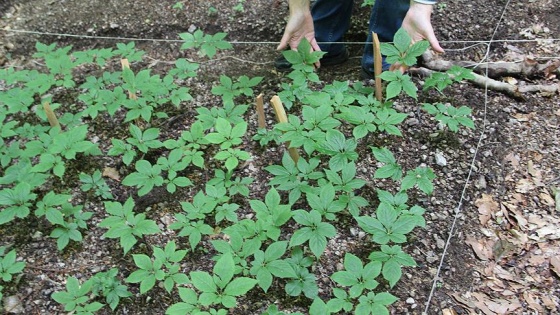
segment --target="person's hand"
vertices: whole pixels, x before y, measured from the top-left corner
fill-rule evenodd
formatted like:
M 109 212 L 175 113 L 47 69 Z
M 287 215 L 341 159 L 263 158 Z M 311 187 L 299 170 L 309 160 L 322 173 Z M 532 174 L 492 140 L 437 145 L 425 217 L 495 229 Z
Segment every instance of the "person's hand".
M 290 16 L 280 43 L 277 48 L 277 50 L 282 50 L 289 46 L 292 50 L 296 50 L 303 37 L 307 39 L 311 45 L 312 51 L 319 51 L 321 50 L 315 38 L 314 26 L 312 17 L 308 7 L 306 8 L 296 8 L 298 9 L 291 8 Z M 320 65 L 318 61 L 315 66 L 318 68 Z
M 282 38 L 280 43 L 277 48 L 277 50 L 282 50 L 289 46 L 292 50 L 296 50 L 301 40 L 305 37 L 310 42 L 313 50 L 318 51 L 320 50 L 315 38 L 313 20 L 310 12 L 307 9 L 307 12 L 301 10 L 291 13 Z
M 412 2 L 408 11 L 403 21 L 402 27 L 406 30 L 411 37 L 413 43 L 426 39 L 430 44 L 433 50 L 439 53 L 443 53 L 444 51 L 440 45 L 435 35 L 431 22 L 432 5 Z

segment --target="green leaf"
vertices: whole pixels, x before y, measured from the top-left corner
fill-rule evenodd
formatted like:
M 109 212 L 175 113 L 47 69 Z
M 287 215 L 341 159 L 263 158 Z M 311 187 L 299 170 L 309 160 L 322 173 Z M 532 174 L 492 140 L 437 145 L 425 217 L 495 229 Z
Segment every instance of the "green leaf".
M 398 30 L 395 34 L 393 38 L 393 43 L 396 48 L 401 52 L 406 52 L 408 49 L 410 45 L 411 41 L 411 39 L 409 35 L 405 29 L 401 27 Z
M 220 277 L 221 281 L 219 286 L 223 288 L 226 284 L 230 282 L 233 277 L 235 268 L 233 257 L 231 253 L 227 253 L 222 255 L 218 260 L 215 265 L 213 269 L 214 274 Z
M 257 280 L 251 278 L 243 277 L 239 277 L 232 280 L 227 286 L 224 291 L 224 295 L 225 294 L 232 296 L 240 296 L 245 294 L 257 284 Z
M 393 260 L 389 260 L 383 264 L 382 274 L 384 278 L 388 281 L 390 286 L 392 287 L 399 281 L 402 276 L 401 266 L 397 261 Z
M 388 100 L 392 98 L 397 97 L 401 92 L 403 88 L 403 86 L 401 82 L 397 81 L 393 81 L 389 83 L 386 88 L 386 99 Z
M 147 256 L 142 254 L 133 254 L 133 259 L 136 265 L 137 266 L 142 269 L 146 270 L 150 270 L 152 267 L 152 263 L 151 259 Z
M 310 315 L 323 315 L 330 314 L 332 313 L 328 310 L 327 306 L 322 299 L 318 297 L 313 300 L 313 302 L 310 307 L 309 312 Z
M 285 254 L 287 247 L 288 243 L 285 241 L 278 241 L 273 243 L 268 246 L 265 252 L 265 259 L 270 262 L 275 261 Z
M 193 285 L 199 290 L 206 293 L 210 293 L 217 292 L 217 287 L 211 275 L 206 272 L 200 271 L 193 271 L 189 274 Z
M 292 267 L 287 261 L 283 260 L 275 260 L 270 262 L 269 262 L 267 266 L 267 270 L 276 277 L 285 278 L 295 278 L 296 274 Z

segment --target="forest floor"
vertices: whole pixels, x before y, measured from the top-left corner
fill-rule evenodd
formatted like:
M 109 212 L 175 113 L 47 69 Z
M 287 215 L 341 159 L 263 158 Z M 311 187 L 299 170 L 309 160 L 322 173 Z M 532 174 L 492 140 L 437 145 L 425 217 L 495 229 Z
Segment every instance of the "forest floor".
M 425 228 L 416 230 L 405 248 L 420 266 L 405 269 L 403 278 L 392 291 L 400 300 L 392 306 L 392 314 L 422 314 L 430 298 L 428 314 L 556 314 L 560 311 L 560 105 L 558 93 L 534 92 L 514 97 L 470 83 L 462 83 L 445 93 L 454 104 L 472 107 L 476 129 L 462 131 L 448 139 L 431 138 L 434 126 L 419 117 L 417 104 L 403 101 L 398 108 L 410 116 L 401 127 L 403 136 L 388 145 L 404 166 L 425 164 L 433 168 L 436 174 L 434 194 L 418 201 L 427 211 Z M 237 0 L 183 1 L 183 8 L 172 8 L 178 1 L 120 0 L 14 0 L 0 3 L 0 67 L 34 65 L 35 41 L 72 45 L 74 50 L 108 47 L 137 38 L 136 47 L 146 52 L 143 65 L 157 72 L 165 71 L 166 64 L 182 57 L 197 59 L 181 49 L 178 34 L 202 29 L 205 33 L 227 32 L 234 49 L 219 53 L 215 59 L 201 62 L 199 74 L 190 87 L 196 98 L 196 106 L 214 106 L 210 91 L 222 73 L 236 78 L 241 75 L 265 77 L 257 91 L 269 99 L 277 92 L 283 75 L 275 71 L 273 62 L 277 55 L 274 42 L 280 40 L 287 13 L 286 0 L 245 0 L 242 10 L 234 10 Z M 560 54 L 560 7 L 555 0 L 514 1 L 448 0 L 435 6 L 433 20 L 436 33 L 446 52 L 441 58 L 453 61 L 489 62 L 533 60 L 541 64 L 557 60 Z M 23 307 L 22 314 L 61 314 L 63 308 L 50 297 L 53 292 L 63 289 L 68 276 L 88 278 L 93 272 L 120 265 L 122 257 L 113 244 L 99 238 L 104 231 L 92 229 L 86 233 L 83 244 L 58 252 L 54 240 L 35 232 L 39 227 L 29 224 L 28 238 L 8 227 L 0 226 L 0 245 L 16 246 L 19 258 L 28 264 L 18 285 L 4 289 L 4 297 L 15 297 Z M 158 296 L 159 290 L 148 295 L 135 294 L 116 310 L 118 314 L 163 314 L 172 299 Z M 351 59 L 345 65 L 318 69 L 323 82 L 343 81 L 360 82 L 360 61 L 363 45 L 350 44 Z M 267 304 L 276 303 L 285 311 L 302 311 L 305 300 L 283 306 L 283 290 L 267 294 L 255 294 L 259 302 L 240 300 L 240 304 L 255 303 L 236 310 L 235 314 L 262 314 Z M 251 187 L 251 198 L 258 198 L 266 192 L 259 178 L 266 178 L 263 168 L 280 155 L 274 151 L 264 153 L 254 149 L 252 165 L 242 172 L 257 179 Z M 333 266 L 341 262 L 344 250 L 365 251 L 359 238 L 348 229 L 347 233 L 330 241 L 344 240 L 344 244 L 330 244 L 324 260 Z M 512 73 L 495 79 L 519 86 L 535 84 L 558 86 L 559 81 L 554 72 L 547 74 L 539 73 L 528 75 Z M 356 3 L 354 20 L 346 38 L 350 42 L 364 42 L 369 10 Z M 161 208 L 169 207 L 165 195 L 137 200 L 137 207 L 153 209 L 155 217 L 166 214 Z M 371 179 L 375 161 L 358 161 L 359 177 Z M 173 124 L 177 132 L 188 128 L 193 115 L 184 115 Z M 319 285 L 326 292 L 330 283 L 327 279 Z M 436 163 L 436 156 L 445 158 L 446 163 Z M 89 35 L 88 39 L 63 34 Z M 249 113 L 249 121 L 256 121 L 254 113 Z M 196 264 L 196 258 L 190 258 L 188 264 Z M 257 126 L 251 126 L 249 133 L 254 133 Z M 38 33 L 21 33 L 20 29 Z M 127 266 L 120 269 L 127 274 Z

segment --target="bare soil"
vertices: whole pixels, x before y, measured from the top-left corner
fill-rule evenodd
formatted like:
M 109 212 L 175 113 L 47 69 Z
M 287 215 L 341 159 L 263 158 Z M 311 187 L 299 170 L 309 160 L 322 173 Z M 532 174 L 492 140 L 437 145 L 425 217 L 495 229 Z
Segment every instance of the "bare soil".
M 560 312 L 560 281 L 552 259 L 560 254 L 559 211 L 553 188 L 560 186 L 559 95 L 527 94 L 521 100 L 465 83 L 446 91 L 446 95 L 422 94 L 420 102 L 442 101 L 471 107 L 477 128 L 441 137 L 432 137 L 437 130 L 436 124 L 418 110 L 419 105 L 405 100 L 397 104 L 399 110 L 410 114 L 402 127 L 404 137 L 372 139 L 371 145 L 387 145 L 406 168 L 424 164 L 433 168 L 437 175 L 434 194 L 428 198 L 416 196 L 417 201 L 427 210 L 427 228 L 416 230 L 405 250 L 413 255 L 420 266 L 406 269 L 403 279 L 393 291 L 400 299 L 393 307 L 392 314 L 422 314 L 435 281 L 435 291 L 427 314 L 555 314 Z M 145 66 L 164 72 L 166 63 L 181 57 L 198 58 L 180 49 L 181 42 L 149 40 L 154 39 L 178 40 L 178 34 L 200 29 L 207 33 L 226 32 L 235 49 L 221 53 L 215 60 L 203 62 L 197 79 L 190 88 L 197 99 L 191 106 L 214 106 L 210 90 L 221 74 L 265 77 L 259 91 L 269 98 L 277 92 L 282 75 L 275 72 L 272 62 L 277 55 L 274 42 L 280 40 L 287 11 L 286 0 L 245 0 L 243 12 L 233 11 L 236 0 L 184 1 L 184 9 L 171 9 L 177 1 L 119 0 L 4 0 L 0 5 L 0 65 L 32 65 L 35 41 L 72 45 L 77 50 L 113 46 L 128 39 L 109 39 L 105 37 L 138 39 L 137 47 L 146 51 Z M 498 61 L 530 57 L 540 62 L 560 57 L 559 41 L 546 40 L 560 38 L 560 9 L 555 0 L 514 1 L 448 0 L 436 6 L 433 19 L 436 32 L 449 60 Z M 63 289 L 66 277 L 73 276 L 86 279 L 96 272 L 119 266 L 122 275 L 128 275 L 134 266 L 129 258 L 124 258 L 116 243 L 101 239 L 104 230 L 91 228 L 83 243 L 58 252 L 55 243 L 38 221 L 18 224 L 19 230 L 0 226 L 0 245 L 14 245 L 27 265 L 22 280 L 15 286 L 4 289 L 4 296 L 18 295 L 26 314 L 62 314 L 62 308 L 49 295 Z M 133 285 L 135 296 L 124 301 L 115 314 L 163 314 L 168 306 L 179 300 L 160 289 L 141 296 Z M 347 232 L 331 241 L 317 273 L 328 275 L 341 263 L 345 251 L 367 254 L 368 250 L 359 236 L 351 234 L 349 225 Z M 268 304 L 276 303 L 285 311 L 299 311 L 310 301 L 289 299 L 281 289 L 265 295 L 258 292 L 242 301 L 233 314 L 261 314 Z M 362 45 L 349 45 L 352 58 L 342 66 L 320 69 L 319 74 L 324 81 L 358 81 Z M 262 168 L 280 156 L 278 148 L 264 153 L 256 144 L 247 143 L 255 150 L 253 166 L 242 171 L 257 178 L 250 196 L 258 199 L 266 189 L 259 185 L 266 176 Z M 138 201 L 137 212 L 147 208 L 153 217 L 165 218 L 175 205 L 162 193 Z M 369 9 L 356 4 L 353 24 L 347 36 L 348 42 L 364 41 Z M 370 181 L 364 195 L 374 196 L 375 189 L 387 184 L 372 180 L 376 162 L 364 160 L 359 163 L 360 177 Z M 557 77 L 516 77 L 517 84 L 558 84 Z M 169 132 L 179 132 L 190 124 L 193 109 L 178 118 Z M 195 256 L 186 258 L 187 270 L 196 269 L 207 263 Z M 117 198 L 124 201 L 132 193 L 112 182 L 112 188 L 121 194 Z M 103 210 L 97 205 L 89 209 L 97 212 L 90 227 L 103 218 Z M 321 291 L 329 293 L 330 279 L 319 277 Z M 435 161 L 436 152 L 446 157 L 447 165 L 438 165 Z M 153 245 L 164 244 L 165 239 L 148 239 Z M 79 34 L 93 37 L 84 38 L 53 34 Z M 488 51 L 482 41 L 494 40 Z M 14 32 L 24 30 L 54 35 Z M 506 243 L 507 251 L 496 250 Z M 257 121 L 253 113 L 247 119 Z M 447 254 L 439 266 L 445 248 Z

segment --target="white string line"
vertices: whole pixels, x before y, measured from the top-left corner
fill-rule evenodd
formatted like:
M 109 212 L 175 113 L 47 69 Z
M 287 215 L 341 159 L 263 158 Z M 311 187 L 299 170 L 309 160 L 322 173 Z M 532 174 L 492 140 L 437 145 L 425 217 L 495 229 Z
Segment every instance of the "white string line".
M 101 36 L 77 34 L 45 32 L 16 29 L 5 29 L 0 31 L 11 33 L 16 33 L 36 35 L 42 35 L 62 37 L 84 38 L 89 39 L 121 40 L 136 41 L 170 42 L 173 43 L 182 43 L 186 41 L 179 39 L 146 38 Z M 476 44 L 474 45 L 504 42 L 521 43 L 526 43 L 548 41 L 560 41 L 560 38 L 556 39 L 540 38 L 542 39 L 504 39 L 487 41 L 489 40 L 454 40 L 440 41 L 440 43 L 451 43 Z M 280 42 L 270 41 L 236 41 L 234 40 L 229 43 L 239 45 L 278 45 Z M 358 45 L 372 44 L 367 42 L 352 41 L 350 42 L 317 42 L 320 44 L 338 44 Z
M 122 37 L 100 36 L 62 33 L 42 32 L 14 29 L 4 30 L 4 31 L 14 33 L 55 36 L 60 37 L 66 37 L 88 39 L 100 39 L 126 41 L 148 41 L 157 42 L 180 43 L 186 42 L 184 40 L 176 39 L 141 38 L 129 37 Z M 486 40 L 461 40 L 451 41 L 439 41 L 443 44 L 472 44 L 462 48 L 446 48 L 445 50 L 449 52 L 453 51 L 460 52 L 468 50 L 482 45 L 487 47 L 490 42 Z M 526 39 L 522 40 L 514 39 L 504 39 L 500 40 L 492 40 L 493 43 L 503 42 L 516 43 L 538 43 L 544 41 L 560 41 L 560 39 Z M 280 42 L 264 41 L 232 41 L 231 44 L 238 45 L 278 45 Z M 318 44 L 335 44 L 358 45 L 372 44 L 367 42 L 318 42 Z M 536 60 L 541 60 L 560 59 L 560 55 L 559 57 L 544 57 L 532 58 Z M 268 62 L 261 64 L 270 64 Z M 247 60 L 239 60 L 244 62 Z
M 465 198 L 466 191 L 469 185 L 470 181 L 475 165 L 479 150 L 481 148 L 483 139 L 486 133 L 488 100 L 488 81 L 485 81 L 485 88 L 484 106 L 483 117 L 483 124 L 482 129 L 471 163 L 468 175 L 458 204 L 455 210 L 455 215 L 449 233 L 439 264 L 426 305 L 425 304 L 424 314 L 428 314 L 430 306 L 444 262 L 449 246 L 454 234 L 458 219 L 461 214 L 463 202 Z M 505 5 L 491 37 L 489 41 L 490 44 L 494 42 L 494 38 L 501 23 L 504 17 L 506 10 L 512 0 L 508 0 Z M 486 59 L 487 59 L 490 53 L 490 45 L 488 45 L 485 56 L 482 58 L 481 63 Z M 485 68 L 485 76 L 488 77 L 488 67 Z

